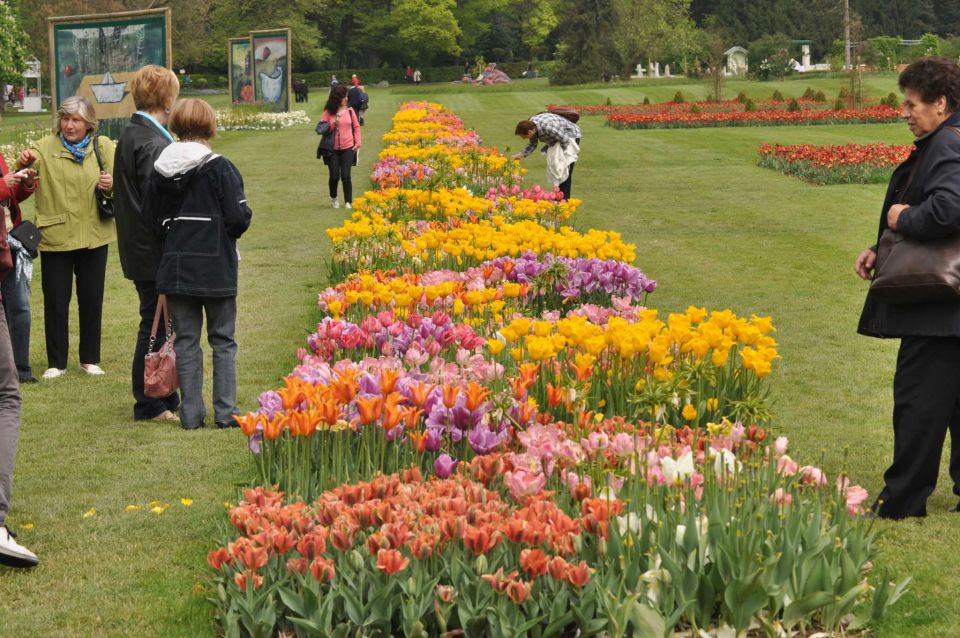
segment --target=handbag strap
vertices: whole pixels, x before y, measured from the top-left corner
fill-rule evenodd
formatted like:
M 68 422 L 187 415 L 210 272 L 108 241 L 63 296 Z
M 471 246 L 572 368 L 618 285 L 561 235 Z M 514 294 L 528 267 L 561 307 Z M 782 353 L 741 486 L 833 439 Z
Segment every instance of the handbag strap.
M 153 351 L 153 347 L 156 341 L 161 315 L 162 312 L 165 326 L 168 326 L 167 333 L 167 337 L 170 334 L 172 325 L 169 316 L 167 302 L 167 298 L 165 294 L 160 294 L 158 297 L 157 305 L 151 331 L 148 349 L 148 353 Z
M 99 148 L 99 135 L 95 135 L 95 136 L 92 142 L 94 152 L 100 171 L 103 172 L 104 170 L 104 165 L 101 156 Z

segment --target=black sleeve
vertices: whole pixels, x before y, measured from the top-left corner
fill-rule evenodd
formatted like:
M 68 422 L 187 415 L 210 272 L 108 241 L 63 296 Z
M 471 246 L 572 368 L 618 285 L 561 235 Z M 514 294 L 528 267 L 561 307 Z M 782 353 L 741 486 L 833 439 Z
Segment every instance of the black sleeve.
M 159 237 L 165 236 L 165 230 L 163 227 L 160 213 L 161 209 L 160 197 L 155 184 L 154 174 L 152 173 L 141 183 L 142 195 L 142 201 L 140 213 L 144 226 Z
M 939 148 L 926 167 L 927 178 L 923 186 L 923 200 L 916 205 L 912 205 L 901 213 L 897 223 L 897 231 L 908 237 L 923 240 L 933 240 L 957 234 L 960 230 L 960 138 L 957 143 L 946 144 Z
M 142 146 L 136 153 L 135 159 L 136 165 L 136 181 L 137 191 L 141 198 L 141 201 L 145 203 L 141 208 L 141 214 L 143 214 L 145 209 L 147 187 L 155 171 L 154 164 L 161 153 L 168 143 L 165 139 L 161 140 L 151 140 L 151 142 Z M 144 216 L 143 221 L 149 225 L 148 217 Z
M 252 212 L 248 205 L 244 190 L 242 177 L 234 165 L 224 158 L 223 166 L 220 172 L 220 206 L 228 235 L 234 238 L 239 238 L 249 227 L 252 217 Z

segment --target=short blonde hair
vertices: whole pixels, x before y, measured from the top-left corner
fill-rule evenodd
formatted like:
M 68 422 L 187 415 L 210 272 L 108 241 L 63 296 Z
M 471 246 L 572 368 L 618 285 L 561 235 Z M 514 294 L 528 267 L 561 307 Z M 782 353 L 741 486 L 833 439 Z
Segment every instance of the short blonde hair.
M 173 109 L 168 122 L 168 128 L 182 140 L 208 140 L 214 137 L 217 127 L 216 115 L 213 109 L 206 101 L 193 98 L 188 98 L 177 102 Z
M 140 68 L 136 73 L 131 82 L 131 91 L 136 108 L 145 111 L 157 109 L 169 110 L 176 100 L 179 94 L 180 87 L 178 78 L 172 71 L 162 66 L 151 64 Z
M 58 135 L 62 132 L 61 125 L 61 118 L 68 115 L 77 115 L 88 124 L 88 133 L 96 133 L 98 126 L 98 122 L 95 110 L 93 106 L 85 97 L 79 96 L 71 96 L 62 101 L 57 112 L 55 122 L 55 131 Z

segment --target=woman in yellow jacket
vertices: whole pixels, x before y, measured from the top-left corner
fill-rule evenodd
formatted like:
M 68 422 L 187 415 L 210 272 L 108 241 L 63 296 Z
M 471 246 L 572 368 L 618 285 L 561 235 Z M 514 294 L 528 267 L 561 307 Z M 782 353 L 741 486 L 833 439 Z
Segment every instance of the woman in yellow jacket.
M 101 323 L 108 244 L 117 238 L 113 218 L 101 219 L 93 191 L 97 185 L 108 195 L 112 195 L 114 144 L 109 138 L 97 136 L 97 120 L 93 106 L 84 97 L 74 96 L 63 101 L 57 114 L 54 134 L 42 139 L 20 155 L 18 166 L 36 168 L 40 182 L 35 196 L 36 222 L 41 234 L 40 255 L 48 368 L 43 375 L 44 379 L 57 378 L 66 372 L 69 346 L 69 309 L 75 273 L 79 318 L 79 361 L 81 370 L 91 375 L 103 375 L 100 367 Z M 100 170 L 93 146 L 96 142 L 105 168 Z

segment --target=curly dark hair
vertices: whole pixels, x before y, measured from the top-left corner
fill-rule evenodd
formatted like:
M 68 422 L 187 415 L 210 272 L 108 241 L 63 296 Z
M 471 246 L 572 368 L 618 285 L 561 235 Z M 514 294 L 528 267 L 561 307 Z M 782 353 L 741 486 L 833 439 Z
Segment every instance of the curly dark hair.
M 339 84 L 331 88 L 324 110 L 332 115 L 335 115 L 339 109 L 342 102 L 343 98 L 347 96 L 348 89 L 345 85 Z
M 960 111 L 960 67 L 952 60 L 937 56 L 931 56 L 918 59 L 912 63 L 900 74 L 898 82 L 901 92 L 910 89 L 918 92 L 925 103 L 933 103 L 941 96 L 945 97 L 947 104 L 947 109 L 951 114 Z

